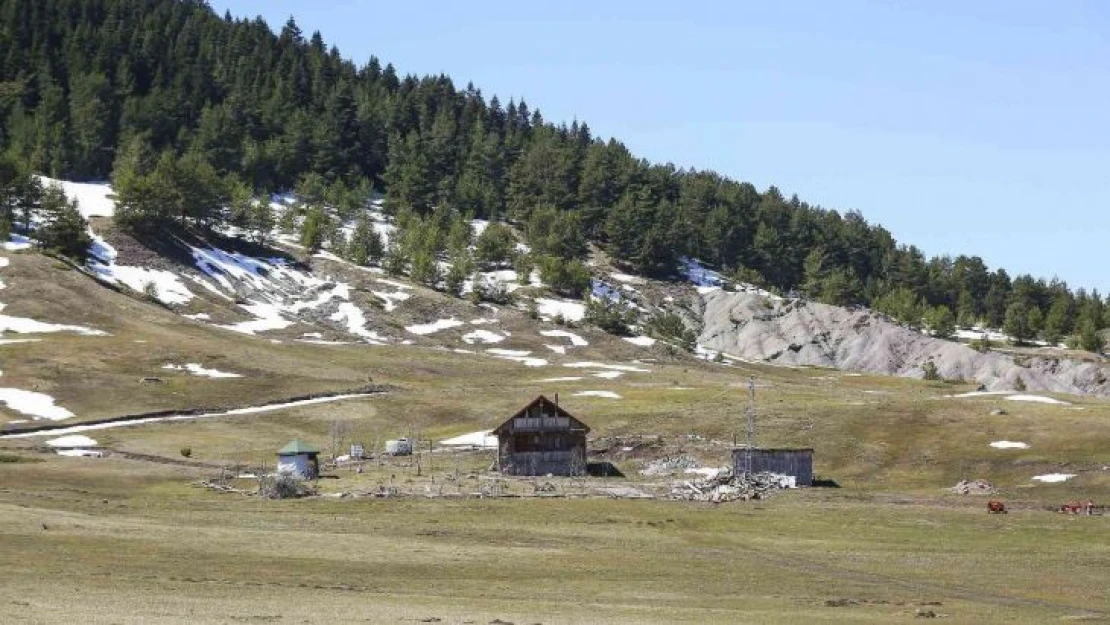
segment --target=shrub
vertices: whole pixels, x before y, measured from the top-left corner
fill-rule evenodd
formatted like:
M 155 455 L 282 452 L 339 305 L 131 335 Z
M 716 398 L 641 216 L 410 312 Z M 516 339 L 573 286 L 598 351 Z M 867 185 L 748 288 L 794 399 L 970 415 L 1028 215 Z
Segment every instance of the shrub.
M 187 446 L 180 449 L 180 455 L 185 458 L 190 458 L 192 455 L 192 448 Z
M 1018 376 L 1015 380 L 1014 385 L 1014 389 L 1017 391 L 1024 391 L 1028 389 L 1022 377 Z
M 930 360 L 925 363 L 922 368 L 924 375 L 924 379 L 928 381 L 937 381 L 942 380 L 935 362 Z
M 143 286 L 143 293 L 144 297 L 151 301 L 155 302 L 159 301 L 159 292 L 157 284 L 152 281 L 146 281 Z

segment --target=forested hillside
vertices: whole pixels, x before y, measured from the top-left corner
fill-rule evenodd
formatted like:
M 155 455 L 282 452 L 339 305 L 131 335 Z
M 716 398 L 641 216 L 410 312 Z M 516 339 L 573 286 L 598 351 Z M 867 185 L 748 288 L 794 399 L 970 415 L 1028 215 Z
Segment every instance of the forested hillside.
M 296 187 L 306 202 L 299 225 L 310 248 L 329 240 L 363 263 L 385 260 L 415 273 L 435 268 L 434 257 L 465 252 L 451 226 L 466 217 L 514 221 L 524 230 L 533 252 L 517 266 L 535 264 L 573 288 L 581 288 L 582 260 L 590 240 L 636 271 L 665 277 L 685 254 L 715 264 L 736 279 L 841 305 L 864 304 L 945 335 L 955 323 L 1001 327 L 1020 340 L 1040 337 L 1054 344 L 1066 337 L 1088 350 L 1101 347 L 1098 330 L 1110 324 L 1110 308 L 1097 292 L 1071 291 L 1065 283 L 992 271 L 976 256 L 926 258 L 918 248 L 897 243 L 889 232 L 853 211 L 841 214 L 710 172 L 650 163 L 633 155 L 619 141 L 594 138 L 586 123 L 552 123 L 523 101 L 502 102 L 471 85 L 459 90 L 447 76 L 403 76 L 374 57 L 361 65 L 344 58 L 316 32 L 306 37 L 292 19 L 275 35 L 263 21 L 220 17 L 199 0 L 0 0 L 0 142 L 6 162 L 0 168 L 0 229 L 22 228 L 19 206 L 35 194 L 18 190 L 29 170 L 68 179 L 113 179 L 119 198 L 118 220 L 137 230 L 169 224 L 209 227 L 230 221 L 263 237 L 275 221 L 266 205 L 249 202 L 252 195 Z M 320 208 L 325 202 L 355 215 L 373 190 L 386 193 L 386 205 L 409 234 L 387 251 L 364 228 L 347 241 Z M 493 227 L 485 245 L 505 247 Z

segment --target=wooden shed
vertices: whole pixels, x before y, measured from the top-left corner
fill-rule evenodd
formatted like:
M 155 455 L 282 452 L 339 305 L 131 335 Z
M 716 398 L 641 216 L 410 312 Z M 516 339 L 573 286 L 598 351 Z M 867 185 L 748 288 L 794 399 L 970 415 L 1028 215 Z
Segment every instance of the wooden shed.
M 811 486 L 813 482 L 813 448 L 791 449 L 756 449 L 751 450 L 751 465 L 750 469 L 751 473 L 766 472 L 776 473 L 795 477 L 796 486 Z M 733 449 L 732 456 L 734 474 L 740 474 L 748 471 L 747 461 L 749 452 L 747 448 Z
M 314 479 L 319 475 L 318 449 L 298 439 L 294 439 L 278 451 L 277 473 L 291 474 L 302 479 Z
M 492 431 L 498 438 L 498 467 L 500 472 L 509 475 L 533 476 L 540 475 L 578 476 L 586 474 L 586 435 L 590 430 L 588 426 L 541 394 L 517 413 Z

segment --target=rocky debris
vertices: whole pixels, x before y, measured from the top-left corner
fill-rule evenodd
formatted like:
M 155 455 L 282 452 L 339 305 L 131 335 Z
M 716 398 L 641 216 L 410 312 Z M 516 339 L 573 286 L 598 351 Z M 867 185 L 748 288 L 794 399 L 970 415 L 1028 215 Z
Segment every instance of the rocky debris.
M 773 298 L 755 294 L 717 290 L 703 295 L 704 309 L 702 329 L 697 341 L 700 346 L 744 360 L 769 362 L 785 365 L 817 366 L 919 378 L 924 377 L 923 364 L 932 360 L 941 378 L 976 382 L 988 390 L 1010 390 L 1019 378 L 1029 391 L 1076 393 L 1110 396 L 1110 368 L 1104 362 L 1068 358 L 1057 351 L 1048 349 L 1022 360 L 1024 366 L 1016 365 L 1012 355 L 999 351 L 979 352 L 962 343 L 934 338 L 898 325 L 882 315 L 863 308 L 848 309 L 808 301 Z
M 672 499 L 695 501 L 706 501 L 716 503 L 763 498 L 768 493 L 790 487 L 794 479 L 789 476 L 768 472 L 761 472 L 753 474 L 742 473 L 737 475 L 726 469 L 721 471 L 717 476 L 700 480 L 675 483 L 672 487 L 670 495 Z
M 989 483 L 983 480 L 976 480 L 970 481 L 966 480 L 962 480 L 948 490 L 956 494 L 965 495 L 989 495 L 996 494 L 997 490 Z
M 697 460 L 687 455 L 679 455 L 675 456 L 669 456 L 648 462 L 640 472 L 643 475 L 668 475 L 683 471 L 687 469 L 697 468 L 699 465 Z

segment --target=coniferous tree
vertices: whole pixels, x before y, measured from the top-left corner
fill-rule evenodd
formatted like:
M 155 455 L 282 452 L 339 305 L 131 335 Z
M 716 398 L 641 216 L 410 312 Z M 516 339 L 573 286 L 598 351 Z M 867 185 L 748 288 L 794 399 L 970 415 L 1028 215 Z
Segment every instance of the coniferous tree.
M 92 241 L 88 233 L 88 224 L 79 211 L 76 201 L 68 199 L 60 187 L 50 185 L 43 190 L 41 204 L 41 224 L 34 233 L 40 244 L 44 248 L 82 262 L 86 259 Z

